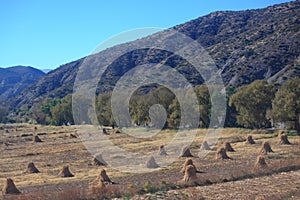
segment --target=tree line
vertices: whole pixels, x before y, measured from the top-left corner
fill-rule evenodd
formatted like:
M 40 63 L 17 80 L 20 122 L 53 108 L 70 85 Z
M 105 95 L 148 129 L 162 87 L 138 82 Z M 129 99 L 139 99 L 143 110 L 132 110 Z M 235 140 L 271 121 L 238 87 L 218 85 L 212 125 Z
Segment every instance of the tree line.
M 264 80 L 258 80 L 248 85 L 242 86 L 236 89 L 227 86 L 226 91 L 227 110 L 225 122 L 225 127 L 241 127 L 257 129 L 262 128 L 269 128 L 284 123 L 287 128 L 300 131 L 300 79 L 296 78 L 286 81 L 283 85 L 279 87 Z M 163 127 L 174 129 L 179 127 L 181 118 L 180 103 L 174 94 L 168 88 L 161 86 L 149 87 L 141 88 L 134 93 L 131 98 L 129 104 L 129 112 L 131 116 L 131 123 L 137 126 L 149 126 L 153 125 L 149 111 L 153 105 L 158 104 L 164 107 L 167 119 Z M 43 102 L 36 105 L 30 109 L 20 109 L 18 115 L 22 116 L 26 116 L 26 120 L 32 119 L 38 123 L 43 124 L 61 125 L 68 123 L 73 124 L 74 122 L 72 111 L 72 95 L 68 95 L 61 99 L 54 98 L 52 99 L 47 99 Z M 192 88 L 197 97 L 198 104 L 191 107 L 199 112 L 200 117 L 198 126 L 202 128 L 209 127 L 211 111 L 211 99 L 209 91 L 206 85 L 199 85 Z M 100 93 L 96 98 L 95 103 L 96 113 L 100 125 L 115 125 L 117 124 L 112 115 L 111 106 L 111 100 L 112 92 Z M 0 121 L 4 122 L 9 120 L 7 118 L 8 110 L 0 106 Z M 81 101 L 84 102 L 84 96 Z

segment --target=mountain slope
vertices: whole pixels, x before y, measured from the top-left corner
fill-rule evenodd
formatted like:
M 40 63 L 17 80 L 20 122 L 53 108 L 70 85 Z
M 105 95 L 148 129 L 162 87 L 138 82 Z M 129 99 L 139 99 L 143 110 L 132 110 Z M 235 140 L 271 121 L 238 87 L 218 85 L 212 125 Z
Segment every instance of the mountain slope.
M 278 84 L 282 84 L 286 80 L 291 78 L 300 76 L 299 55 L 300 57 L 300 1 L 295 1 L 287 3 L 276 5 L 263 9 L 240 11 L 235 11 L 215 12 L 183 24 L 170 28 L 185 34 L 198 41 L 209 53 L 214 60 L 221 73 L 223 79 L 226 86 L 238 87 L 242 85 L 251 83 L 255 80 L 263 79 L 271 81 Z M 139 64 L 163 62 L 176 69 L 190 80 L 191 84 L 199 84 L 203 83 L 201 75 L 196 72 L 191 65 L 181 58 L 175 56 L 169 57 L 170 53 L 159 50 L 158 49 L 140 49 L 123 55 L 110 65 L 104 73 L 98 88 L 98 93 L 111 90 L 122 75 Z M 72 91 L 73 84 L 79 67 L 84 58 L 64 65 L 53 71 L 52 71 L 34 85 L 25 91 L 13 101 L 13 106 L 20 106 L 26 104 L 31 105 L 35 102 L 40 101 L 47 97 L 62 97 Z M 124 49 L 132 44 L 147 42 L 150 37 L 155 38 L 162 43 L 161 37 L 165 32 L 161 32 L 133 42 L 112 47 L 101 52 L 95 55 L 100 61 L 112 56 L 116 55 L 119 50 Z
M 3 104 L 10 98 L 14 97 L 22 92 L 22 91 L 45 75 L 46 74 L 37 69 L 31 67 L 19 66 L 13 66 L 15 67 L 4 68 L 0 68 L 0 101 Z

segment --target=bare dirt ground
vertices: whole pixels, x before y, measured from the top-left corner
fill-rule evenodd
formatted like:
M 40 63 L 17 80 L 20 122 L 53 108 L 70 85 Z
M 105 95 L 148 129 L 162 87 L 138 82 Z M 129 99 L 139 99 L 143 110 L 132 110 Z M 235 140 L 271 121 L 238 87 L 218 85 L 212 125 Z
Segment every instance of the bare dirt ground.
M 109 168 L 93 165 L 92 157 L 79 138 L 69 138 L 70 133 L 77 134 L 73 127 L 36 126 L 25 124 L 16 124 L 12 125 L 0 125 L 0 188 L 7 178 L 12 178 L 22 195 L 0 195 L 0 199 L 108 199 L 114 198 L 135 199 L 256 199 L 300 199 L 299 191 L 300 156 L 300 136 L 294 135 L 289 135 L 289 140 L 294 145 L 279 145 L 276 131 L 236 129 L 223 129 L 216 147 L 203 158 L 197 157 L 206 130 L 199 130 L 197 137 L 191 146 L 191 151 L 195 156 L 193 160 L 198 169 L 207 173 L 199 174 L 197 184 L 184 183 L 180 180 L 184 177 L 180 172 L 185 158 L 180 158 L 170 166 L 153 172 L 137 174 L 126 173 Z M 124 133 L 115 134 L 110 137 L 113 143 L 129 150 L 141 152 L 151 150 L 157 150 L 159 145 L 168 143 L 177 132 L 167 130 L 162 132 L 153 138 L 141 139 L 128 138 Z M 269 153 L 265 156 L 268 167 L 264 168 L 254 168 L 254 164 L 262 142 L 267 140 L 275 153 Z M 91 190 L 101 168 L 105 168 L 110 178 L 119 184 L 113 185 L 108 185 L 105 190 Z M 230 142 L 236 152 L 227 152 L 232 160 L 215 160 L 216 148 L 223 146 L 225 142 Z M 69 165 L 71 171 L 75 176 L 71 178 L 62 178 L 57 175 L 64 165 Z M 25 172 L 29 162 L 33 162 L 41 172 L 37 174 L 29 174 Z M 244 142 L 248 134 L 252 135 L 257 144 L 247 146 Z M 37 135 L 44 141 L 40 143 L 32 142 L 33 135 Z

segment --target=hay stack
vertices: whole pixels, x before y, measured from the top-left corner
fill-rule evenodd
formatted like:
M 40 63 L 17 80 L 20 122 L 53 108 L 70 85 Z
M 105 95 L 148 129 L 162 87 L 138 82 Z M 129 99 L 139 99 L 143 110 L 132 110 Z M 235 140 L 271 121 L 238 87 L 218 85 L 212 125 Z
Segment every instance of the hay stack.
M 288 137 L 287 134 L 282 134 L 281 133 L 280 138 L 279 144 L 288 144 L 286 145 L 292 144 L 288 141 Z
M 180 172 L 183 173 L 185 173 L 187 166 L 191 165 L 194 166 L 194 167 L 196 171 L 196 173 L 204 173 L 206 172 L 198 171 L 196 167 L 193 163 L 193 160 L 191 158 L 187 158 L 185 161 L 184 165 Z
M 285 133 L 285 131 L 284 130 L 280 130 L 279 129 L 278 134 L 279 139 L 281 135 Z
M 35 137 L 34 135 L 33 141 L 36 142 L 42 142 L 42 140 L 36 135 Z
M 103 134 L 108 135 L 108 133 L 106 129 L 104 128 L 103 127 L 102 132 Z
M 59 176 L 62 177 L 73 177 L 74 176 L 70 171 L 68 166 L 64 166 L 62 170 L 60 171 Z
M 217 150 L 216 159 L 231 159 L 226 153 L 226 152 L 225 148 L 221 148 Z
M 3 187 L 2 188 L 2 193 L 5 194 L 19 194 L 21 193 L 16 187 L 12 179 L 8 178 L 7 178 L 5 183 Z
M 77 138 L 77 136 L 76 135 L 71 133 L 69 136 L 71 138 Z
M 255 166 L 256 168 L 265 167 L 267 166 L 267 164 L 264 157 L 261 155 L 259 155 L 256 160 Z
M 103 160 L 102 154 L 97 154 L 93 159 L 93 161 L 94 165 L 101 166 L 107 166 L 107 164 L 104 159 Z
M 161 145 L 159 148 L 158 155 L 168 156 L 166 155 L 168 155 L 164 147 L 164 145 Z
M 153 156 L 152 155 L 149 159 L 149 160 L 146 161 L 146 167 L 149 168 L 158 168 L 159 166 L 156 162 Z
M 184 176 L 183 181 L 187 183 L 189 182 L 193 182 L 197 181 L 196 169 L 195 168 L 193 165 L 188 165 L 186 168 Z
M 28 164 L 27 171 L 29 173 L 39 173 L 40 172 L 35 166 L 33 162 L 32 162 Z
M 111 180 L 108 176 L 105 170 L 106 169 L 101 169 L 100 173 L 97 179 L 99 180 L 100 184 L 104 183 L 105 184 L 107 183 L 112 184 L 116 184 L 112 181 Z
M 181 152 L 179 156 L 180 157 L 194 157 L 191 153 L 189 147 L 188 146 L 184 146 L 181 150 Z
M 253 141 L 252 135 L 248 135 L 247 137 L 246 144 L 255 144 L 254 139 Z
M 270 144 L 267 142 L 263 142 L 262 145 L 261 150 L 260 148 L 260 153 L 263 154 L 267 154 L 269 152 L 274 152 L 271 148 Z
M 228 152 L 235 152 L 235 150 L 234 150 L 229 142 L 226 142 L 225 145 L 225 150 Z
M 208 144 L 207 141 L 204 141 L 201 146 L 200 149 L 203 150 L 211 150 L 211 149 Z

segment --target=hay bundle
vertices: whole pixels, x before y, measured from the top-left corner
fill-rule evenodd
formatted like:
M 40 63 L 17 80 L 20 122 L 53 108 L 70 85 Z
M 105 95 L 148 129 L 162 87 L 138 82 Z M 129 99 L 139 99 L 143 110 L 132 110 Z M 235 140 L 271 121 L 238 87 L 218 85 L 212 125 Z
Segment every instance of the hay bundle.
M 207 141 L 204 141 L 201 146 L 200 149 L 203 150 L 211 150 L 211 149 L 208 144 Z
M 2 193 L 5 194 L 19 194 L 21 193 L 16 187 L 12 179 L 8 178 L 7 178 L 5 183 L 2 188 Z
M 103 184 L 107 183 L 112 184 L 116 184 L 112 181 L 111 180 L 108 176 L 105 170 L 106 169 L 101 169 L 100 173 L 97 179 L 98 179 L 101 184 L 103 183 Z
M 103 127 L 102 132 L 103 134 L 108 135 L 108 133 L 106 129 L 104 128 Z
M 292 144 L 288 141 L 288 137 L 287 134 L 282 134 L 281 133 L 280 138 L 279 144 L 289 144 L 287 145 Z
M 40 172 L 35 166 L 33 162 L 30 162 L 27 167 L 27 172 L 30 173 L 39 173 Z
M 104 159 L 103 160 L 102 154 L 97 154 L 93 159 L 93 161 L 94 165 L 101 166 L 107 166 L 107 164 Z
M 278 134 L 279 139 L 281 135 L 285 133 L 285 131 L 284 130 L 280 130 L 279 129 Z
M 229 152 L 235 152 L 235 150 L 234 150 L 229 142 L 226 142 L 225 145 L 225 150 Z
M 189 147 L 188 146 L 184 146 L 181 150 L 181 152 L 179 156 L 180 157 L 194 157 L 191 153 Z
M 188 165 L 185 170 L 185 172 L 184 176 L 183 181 L 187 183 L 189 182 L 193 182 L 197 181 L 196 169 L 195 169 L 194 165 Z
M 248 135 L 247 137 L 246 144 L 255 144 L 254 139 L 253 141 L 252 135 Z
M 274 152 L 271 148 L 270 144 L 267 142 L 263 142 L 262 145 L 260 152 L 262 154 L 267 154 L 269 152 Z
M 151 156 L 146 162 L 146 167 L 149 168 L 158 168 L 159 166 L 156 162 L 153 156 Z
M 264 157 L 261 155 L 259 155 L 256 160 L 255 165 L 256 168 L 265 167 L 267 166 L 267 164 Z
M 194 166 L 194 167 L 196 171 L 196 173 L 204 173 L 206 172 L 198 171 L 196 167 L 193 163 L 193 160 L 191 158 L 187 158 L 185 161 L 184 165 L 183 166 L 183 167 L 180 172 L 183 173 L 185 173 L 187 166 L 191 165 Z
M 77 138 L 77 136 L 76 135 L 71 133 L 69 136 L 71 138 Z
M 74 176 L 70 171 L 68 166 L 64 166 L 62 170 L 60 171 L 59 176 L 62 177 L 73 177 Z
M 231 159 L 226 153 L 226 152 L 225 148 L 220 148 L 217 150 L 216 159 Z
M 43 141 L 39 138 L 40 137 L 36 135 L 35 137 L 34 135 L 33 141 L 36 142 L 41 142 Z
M 161 145 L 159 148 L 158 155 L 168 156 L 167 155 L 167 153 L 164 147 L 164 145 Z

